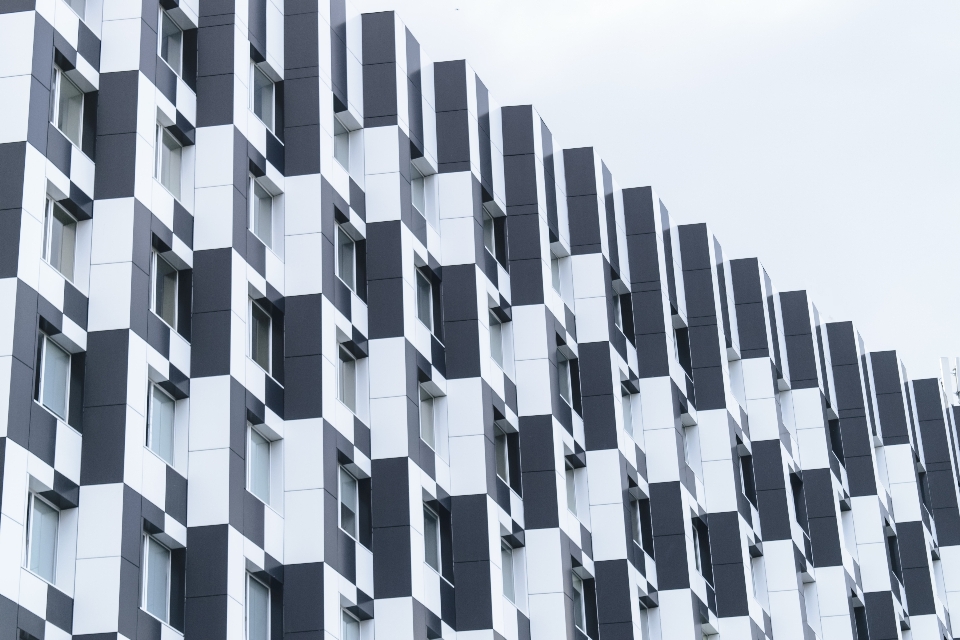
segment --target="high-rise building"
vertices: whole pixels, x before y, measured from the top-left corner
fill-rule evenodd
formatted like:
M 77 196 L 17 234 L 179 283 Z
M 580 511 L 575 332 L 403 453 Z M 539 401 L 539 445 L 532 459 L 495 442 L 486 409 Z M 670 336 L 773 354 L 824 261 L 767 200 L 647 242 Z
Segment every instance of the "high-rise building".
M 466 61 L 434 62 L 394 12 L 361 15 L 340 0 L 2 0 L 0 18 L 0 638 L 115 640 L 579 640 L 727 640 L 949 640 L 960 599 L 958 399 L 953 364 L 944 360 L 942 379 L 910 380 L 895 351 L 869 352 L 852 322 L 825 322 L 805 291 L 779 292 L 757 259 L 731 259 L 705 224 L 679 224 L 651 187 L 622 188 L 592 148 L 564 149 L 533 106 L 500 106 Z

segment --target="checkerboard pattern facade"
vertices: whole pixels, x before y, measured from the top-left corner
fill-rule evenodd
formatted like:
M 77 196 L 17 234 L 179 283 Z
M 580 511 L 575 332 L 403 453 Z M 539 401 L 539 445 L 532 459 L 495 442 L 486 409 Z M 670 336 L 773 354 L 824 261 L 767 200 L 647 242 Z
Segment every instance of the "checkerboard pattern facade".
M 778 292 L 759 260 L 728 258 L 706 224 L 678 224 L 651 187 L 621 188 L 593 148 L 564 149 L 532 106 L 500 106 L 466 61 L 433 62 L 394 12 L 360 14 L 341 0 L 4 0 L 0 13 L 0 639 L 189 640 L 555 640 L 559 639 L 944 640 L 955 638 L 950 612 L 960 611 L 960 537 L 957 361 L 942 360 L 940 379 L 911 380 L 895 351 L 870 352 L 852 322 L 826 322 L 805 291 Z

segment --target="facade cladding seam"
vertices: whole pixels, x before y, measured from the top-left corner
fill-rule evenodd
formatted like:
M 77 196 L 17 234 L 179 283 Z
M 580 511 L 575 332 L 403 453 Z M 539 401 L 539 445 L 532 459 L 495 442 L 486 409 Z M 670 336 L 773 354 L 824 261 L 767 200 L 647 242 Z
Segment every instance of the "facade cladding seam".
M 942 360 L 942 379 L 910 380 L 896 351 L 870 352 L 852 322 L 825 322 L 805 291 L 778 292 L 758 259 L 730 259 L 706 224 L 678 224 L 651 187 L 621 188 L 593 148 L 564 149 L 532 106 L 500 106 L 466 61 L 433 62 L 394 12 L 360 14 L 343 0 L 43 0 L 8 0 L 0 12 L 0 439 L 0 638 L 355 640 L 440 638 L 468 640 L 938 639 L 953 639 L 950 611 L 960 610 L 960 531 L 956 362 Z

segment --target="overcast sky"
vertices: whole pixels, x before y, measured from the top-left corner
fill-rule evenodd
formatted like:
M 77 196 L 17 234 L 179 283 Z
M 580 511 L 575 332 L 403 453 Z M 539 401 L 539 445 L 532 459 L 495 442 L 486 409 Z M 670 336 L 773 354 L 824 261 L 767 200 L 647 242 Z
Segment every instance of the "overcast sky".
M 693 2 L 684 0 L 353 0 L 359 11 L 396 10 L 434 61 L 466 58 L 501 105 L 534 103 L 562 147 L 594 146 L 622 187 L 652 185 L 679 223 L 708 222 L 729 258 L 758 256 L 780 291 L 807 288 L 822 314 L 833 320 L 854 320 L 870 350 L 897 349 L 914 378 L 938 375 L 940 355 L 960 356 L 960 5 L 954 0 L 919 2 L 810 0 Z

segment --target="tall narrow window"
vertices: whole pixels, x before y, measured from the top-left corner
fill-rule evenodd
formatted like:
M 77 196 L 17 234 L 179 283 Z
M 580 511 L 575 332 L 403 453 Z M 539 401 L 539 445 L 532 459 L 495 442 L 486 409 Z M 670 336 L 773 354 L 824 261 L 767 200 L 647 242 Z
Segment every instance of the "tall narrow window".
M 355 540 L 357 536 L 358 494 L 358 484 L 357 479 L 341 465 L 340 470 L 340 528 Z
M 27 519 L 26 555 L 27 565 L 30 571 L 51 583 L 55 582 L 59 523 L 59 511 L 45 500 L 30 492 Z
M 509 461 L 509 447 L 507 434 L 502 431 L 499 427 L 494 427 L 495 432 L 494 445 L 495 450 L 496 470 L 498 476 L 502 481 L 508 485 L 510 484 Z
M 417 303 L 417 317 L 429 330 L 433 331 L 433 297 L 432 286 L 428 278 L 418 269 L 416 273 Z
M 336 228 L 337 242 L 336 247 L 337 251 L 336 262 L 336 274 L 347 286 L 352 291 L 356 292 L 356 249 L 354 240 L 339 224 Z
M 359 620 L 351 615 L 347 611 L 342 611 L 341 626 L 341 633 L 340 640 L 360 640 L 360 625 Z
M 84 93 L 64 73 L 59 67 L 54 67 L 54 83 L 52 95 L 52 121 L 61 132 L 76 146 L 80 146 L 81 142 L 83 115 L 83 105 Z
M 574 623 L 579 630 L 584 631 L 585 625 L 584 588 L 582 580 L 575 574 L 572 575 L 573 597 L 573 615 Z
M 157 123 L 155 147 L 156 152 L 154 177 L 178 200 L 181 195 L 181 171 L 182 149 L 178 141 L 161 125 Z
M 494 219 L 485 209 L 483 212 L 483 235 L 484 245 L 486 249 L 491 255 L 496 256 L 496 228 Z
M 624 427 L 625 431 L 633 436 L 634 435 L 634 421 L 632 407 L 632 395 L 625 389 L 621 388 L 621 401 Z
M 692 531 L 693 557 L 696 570 L 702 573 L 700 540 L 698 529 L 695 524 L 691 527 Z
M 612 297 L 612 303 L 614 323 L 618 330 L 623 330 L 621 296 L 615 293 Z
M 440 570 L 440 557 L 441 552 L 440 541 L 440 528 L 438 515 L 426 506 L 424 508 L 424 547 L 425 561 L 430 567 L 439 572 Z
M 503 334 L 502 323 L 494 313 L 490 312 L 489 317 L 489 333 L 491 357 L 498 366 L 503 367 Z
M 501 558 L 503 585 L 503 595 L 511 602 L 515 602 L 516 593 L 515 592 L 514 550 L 503 542 L 501 547 Z
M 270 591 L 268 587 L 248 573 L 247 580 L 247 601 L 246 606 L 247 640 L 269 640 L 270 618 Z
M 270 370 L 271 344 L 271 317 L 267 311 L 256 302 L 251 301 L 251 334 L 250 351 L 252 359 L 269 374 Z
M 77 221 L 58 203 L 49 197 L 46 202 L 43 246 L 42 251 L 43 259 L 56 269 L 69 280 L 73 281 L 75 264 Z
M 154 252 L 153 257 L 153 292 L 152 311 L 172 327 L 176 326 L 178 271 L 158 253 Z
M 169 622 L 170 569 L 171 551 L 151 536 L 144 536 L 144 546 L 141 589 L 142 595 L 142 608 L 155 617 L 165 622 Z
M 342 123 L 338 117 L 334 116 L 334 157 L 341 166 L 349 172 L 350 166 L 350 132 Z
M 566 357 L 558 353 L 558 372 L 559 392 L 560 396 L 568 405 L 572 403 L 570 364 Z
M 412 205 L 418 214 L 426 218 L 425 189 L 424 176 L 415 166 L 411 165 L 411 191 Z
M 175 400 L 157 385 L 151 385 L 151 391 L 148 426 L 148 447 L 168 464 L 173 465 L 174 461 L 174 442 Z
M 435 418 L 436 400 L 422 389 L 420 391 L 420 431 L 421 439 L 433 449 L 436 449 L 436 423 Z
M 250 212 L 250 219 L 249 226 L 252 231 L 267 247 L 272 248 L 273 228 L 273 197 L 256 178 L 251 175 L 248 182 L 248 193 Z
M 61 419 L 66 420 L 68 403 L 69 379 L 71 355 L 43 334 L 38 348 L 39 352 L 40 376 L 38 392 L 38 398 L 43 405 Z
M 632 530 L 632 538 L 635 544 L 643 548 L 643 527 L 642 522 L 643 520 L 639 500 L 634 499 L 630 501 L 631 520 Z
M 251 61 L 250 100 L 250 108 L 254 113 L 266 126 L 270 130 L 274 130 L 274 82 L 261 68 Z
M 176 74 L 180 76 L 182 72 L 182 53 L 183 33 L 179 26 L 175 23 L 167 12 L 161 9 L 160 16 L 159 55 Z
M 271 489 L 271 443 L 259 432 L 253 426 L 248 427 L 249 436 L 248 447 L 249 455 L 248 484 L 250 492 L 265 503 L 269 504 Z
M 577 515 L 577 491 L 576 472 L 572 465 L 567 461 L 565 468 L 565 478 L 568 510 L 575 515 Z
M 350 352 L 342 346 L 339 348 L 339 361 L 338 400 L 346 406 L 350 411 L 356 412 L 356 391 L 357 387 L 356 380 L 356 361 Z

